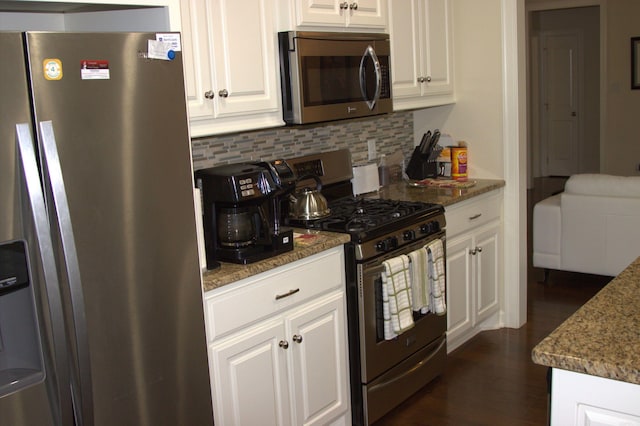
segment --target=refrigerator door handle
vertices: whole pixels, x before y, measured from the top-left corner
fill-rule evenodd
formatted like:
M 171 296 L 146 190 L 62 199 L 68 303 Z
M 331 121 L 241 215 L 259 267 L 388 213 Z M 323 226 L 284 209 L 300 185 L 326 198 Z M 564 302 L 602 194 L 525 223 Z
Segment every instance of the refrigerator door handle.
M 51 362 L 56 373 L 48 372 L 49 380 L 48 392 L 50 393 L 51 408 L 57 424 L 64 425 L 73 424 L 72 403 L 69 378 L 67 344 L 65 336 L 64 317 L 58 277 L 53 251 L 53 246 L 36 157 L 30 123 L 16 124 L 16 138 L 17 150 L 30 210 L 32 215 L 33 225 L 41 269 L 48 306 L 52 339 L 52 358 Z
M 73 333 L 75 353 L 75 362 L 72 367 L 71 376 L 72 393 L 75 404 L 77 426 L 93 425 L 93 397 L 91 371 L 88 343 L 88 336 L 83 293 L 76 247 L 71 222 L 70 212 L 54 132 L 52 121 L 43 121 L 39 123 L 41 139 L 44 153 L 44 171 L 45 179 L 50 185 L 50 194 L 57 227 L 63 254 L 64 270 L 67 280 L 73 320 Z

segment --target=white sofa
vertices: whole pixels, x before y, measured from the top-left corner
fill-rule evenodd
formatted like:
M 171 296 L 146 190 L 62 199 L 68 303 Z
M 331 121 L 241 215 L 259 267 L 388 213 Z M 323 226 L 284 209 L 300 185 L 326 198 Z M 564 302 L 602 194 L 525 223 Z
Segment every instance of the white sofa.
M 578 272 L 609 276 L 616 276 L 640 255 L 640 176 L 627 177 L 597 174 L 578 174 L 570 177 L 565 184 L 564 192 L 552 196 L 541 201 L 534 206 L 533 215 L 533 267 Z

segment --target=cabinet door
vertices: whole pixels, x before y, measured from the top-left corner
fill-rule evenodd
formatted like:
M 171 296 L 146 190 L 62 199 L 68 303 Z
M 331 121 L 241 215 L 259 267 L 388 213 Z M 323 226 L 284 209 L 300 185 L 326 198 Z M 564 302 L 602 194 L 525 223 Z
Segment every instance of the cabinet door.
M 409 0 L 405 1 L 393 0 L 389 2 L 389 27 L 391 36 L 392 84 L 394 103 L 394 110 L 409 109 L 441 105 L 453 102 L 453 72 L 451 35 L 452 31 L 450 0 Z
M 499 271 L 500 247 L 500 229 L 499 225 L 490 225 L 478 231 L 475 237 L 475 275 L 476 282 L 475 319 L 474 324 L 483 321 L 499 310 L 500 275 Z
M 452 77 L 452 66 L 451 19 L 450 0 L 424 0 L 424 35 L 420 38 L 424 44 L 423 51 L 423 70 L 425 79 L 423 91 L 426 96 L 452 93 L 453 88 Z
M 385 29 L 387 24 L 387 0 L 353 0 L 349 2 L 350 7 L 347 17 L 347 26 L 352 27 L 376 29 L 376 28 Z M 357 8 L 351 8 L 352 5 L 357 5 Z
M 405 98 L 419 98 L 422 93 L 422 83 L 418 82 L 422 74 L 421 61 L 421 36 L 419 0 L 405 0 L 401 1 L 391 0 L 389 10 L 389 26 L 391 37 L 391 65 L 392 89 L 395 105 L 396 99 Z
M 276 45 L 277 41 L 275 21 L 276 9 L 275 0 L 182 0 L 183 35 L 186 87 L 192 138 L 212 134 L 283 125 L 279 103 Z
M 296 21 L 298 26 L 302 26 L 306 25 L 313 26 L 331 26 L 344 27 L 348 10 L 341 6 L 345 1 L 333 0 L 296 0 L 295 6 L 296 10 Z
M 473 282 L 472 271 L 472 257 L 470 253 L 474 241 L 470 234 L 466 234 L 457 238 L 448 240 L 446 248 L 446 270 L 447 326 L 448 352 L 456 348 L 462 341 L 458 342 L 458 338 L 463 337 L 472 327 L 472 286 Z
M 211 19 L 213 26 L 213 47 L 215 55 L 215 86 L 214 91 L 216 95 L 217 117 L 233 116 L 242 113 L 254 113 L 277 109 L 277 80 L 276 71 L 275 0 L 210 0 L 213 4 Z
M 387 0 L 353 0 L 349 1 L 339 0 L 296 0 L 296 22 L 298 26 L 311 26 L 334 27 L 344 28 L 345 26 L 361 28 L 382 29 L 386 28 L 386 4 Z
M 200 120 L 214 117 L 214 102 L 206 97 L 206 92 L 213 92 L 214 84 L 212 71 L 213 67 L 213 49 L 209 36 L 211 25 L 208 18 L 211 13 L 208 9 L 213 5 L 207 0 L 181 0 L 182 38 L 182 45 L 187 103 L 189 114 L 191 120 Z
M 233 336 L 218 343 L 212 344 L 209 349 L 214 407 L 215 424 L 228 425 L 291 425 L 286 349 L 279 345 L 285 336 L 285 327 L 281 318 L 240 332 Z
M 288 338 L 293 370 L 292 394 L 294 413 L 294 425 L 324 425 L 348 411 L 349 403 L 349 382 L 347 364 L 347 344 L 345 326 L 345 309 L 344 290 L 333 293 L 305 307 L 288 318 Z

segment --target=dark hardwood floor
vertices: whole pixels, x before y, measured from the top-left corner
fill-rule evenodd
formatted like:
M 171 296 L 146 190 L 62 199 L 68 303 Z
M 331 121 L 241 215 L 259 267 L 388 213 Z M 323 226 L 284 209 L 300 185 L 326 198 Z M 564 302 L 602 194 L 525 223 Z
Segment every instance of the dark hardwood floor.
M 461 347 L 449 354 L 444 374 L 423 388 L 402 404 L 377 422 L 375 426 L 394 425 L 440 426 L 445 425 L 489 425 L 493 426 L 547 425 L 547 368 L 533 363 L 531 359 L 531 349 L 610 281 L 611 277 L 552 271 L 547 285 L 542 283 L 543 271 L 529 266 L 528 277 L 528 322 L 519 329 L 502 329 L 482 332 Z M 563 189 L 563 178 L 547 178 L 535 181 L 535 188 L 528 193 L 529 217 L 535 202 Z

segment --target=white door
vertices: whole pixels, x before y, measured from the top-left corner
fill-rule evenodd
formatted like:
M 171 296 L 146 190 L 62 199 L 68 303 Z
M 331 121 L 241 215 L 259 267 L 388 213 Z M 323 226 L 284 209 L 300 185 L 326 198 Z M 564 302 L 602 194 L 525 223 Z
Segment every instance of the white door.
M 576 32 L 568 33 L 549 32 L 541 34 L 541 89 L 542 155 L 542 171 L 544 176 L 569 176 L 578 172 L 578 139 L 580 135 L 580 95 L 581 86 L 579 68 L 581 59 L 580 42 L 580 34 Z

